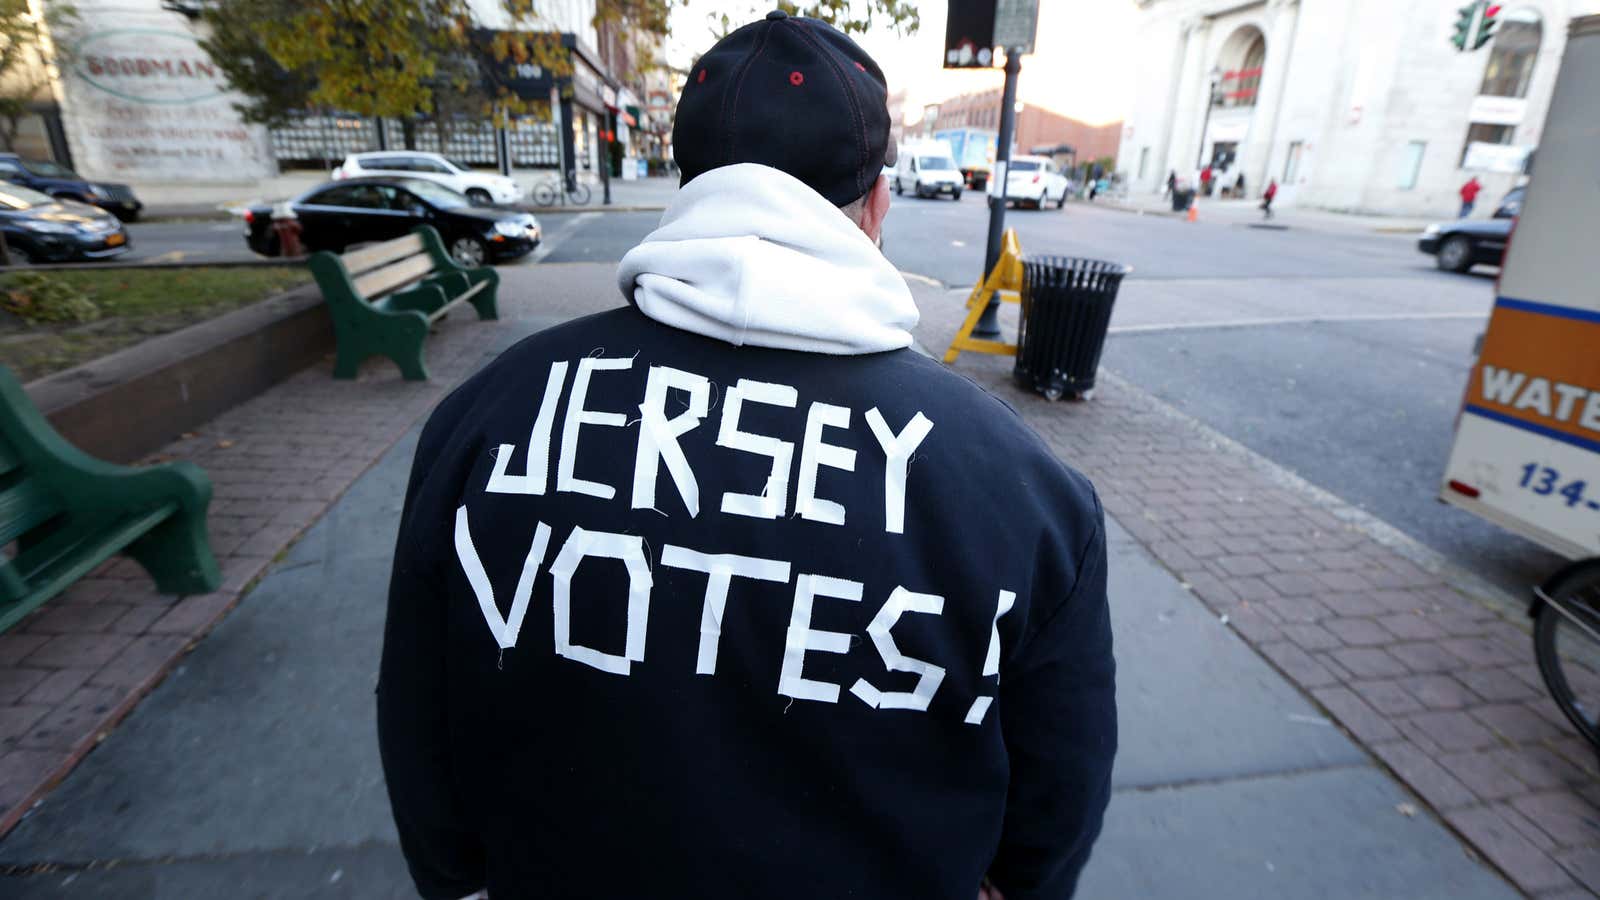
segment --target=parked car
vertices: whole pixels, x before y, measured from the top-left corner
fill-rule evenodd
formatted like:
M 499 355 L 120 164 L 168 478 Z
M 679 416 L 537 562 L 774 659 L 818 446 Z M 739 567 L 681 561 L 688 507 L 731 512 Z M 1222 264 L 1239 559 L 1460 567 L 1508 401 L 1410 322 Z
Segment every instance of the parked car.
M 129 186 L 118 183 L 92 181 L 63 166 L 50 161 L 22 157 L 14 153 L 0 153 L 0 179 L 27 187 L 56 198 L 94 205 L 111 213 L 124 222 L 136 221 L 143 207 Z
M 394 178 L 416 178 L 435 182 L 464 195 L 475 204 L 511 204 L 522 200 L 523 189 L 511 178 L 497 174 L 475 171 L 469 166 L 434 153 L 404 151 L 359 153 L 348 156 L 332 173 L 334 180 L 370 176 L 386 176 Z
M 348 178 L 323 184 L 289 201 L 302 229 L 300 240 L 308 251 L 327 250 L 338 253 L 353 245 L 405 236 L 421 223 L 437 229 L 452 257 L 463 265 L 472 266 L 518 258 L 534 250 L 542 240 L 539 224 L 533 215 L 511 209 L 475 206 L 464 195 L 436 183 L 414 178 Z M 272 225 L 273 205 L 261 204 L 245 209 L 246 242 L 254 252 L 267 256 L 280 255 L 279 239 Z
M 1435 256 L 1439 269 L 1456 272 L 1467 272 L 1474 264 L 1500 265 L 1516 218 L 1520 214 L 1525 190 L 1520 186 L 1507 193 L 1489 220 L 1464 219 L 1427 225 L 1418 243 L 1418 248 L 1421 252 Z
M 1004 164 L 1006 200 L 1016 205 L 1028 204 L 1039 210 L 1047 202 L 1054 202 L 1058 209 L 1063 207 L 1067 196 L 1072 189 L 1071 183 L 1048 157 L 1023 155 L 1013 157 L 1008 164 Z M 988 192 L 991 196 L 999 197 L 1001 179 L 997 177 L 989 182 Z M 997 169 L 1002 169 L 1001 164 L 997 163 Z
M 914 143 L 902 148 L 891 179 L 895 192 L 902 195 L 909 190 L 919 197 L 935 197 L 946 193 L 959 202 L 966 180 L 957 167 L 947 145 L 940 141 Z
M 0 227 L 13 262 L 35 263 L 101 260 L 128 252 L 131 243 L 122 223 L 109 213 L 90 205 L 70 200 L 61 200 L 16 184 L 0 184 Z

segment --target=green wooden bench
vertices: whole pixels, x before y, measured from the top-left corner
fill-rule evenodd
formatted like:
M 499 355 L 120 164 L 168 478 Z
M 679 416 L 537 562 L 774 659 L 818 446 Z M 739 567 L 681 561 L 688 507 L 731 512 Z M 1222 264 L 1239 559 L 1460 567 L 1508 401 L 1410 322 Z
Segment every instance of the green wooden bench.
M 446 251 L 436 229 L 423 224 L 408 235 L 339 255 L 324 250 L 310 255 L 309 266 L 328 305 L 337 341 L 334 378 L 356 378 L 360 364 L 369 356 L 382 355 L 394 360 L 407 380 L 427 380 L 428 374 L 423 359 L 423 345 L 431 325 L 461 303 L 471 302 L 481 319 L 497 319 L 496 294 L 499 274 L 489 267 L 467 268 L 455 263 Z
M 8 369 L 0 365 L 0 632 L 5 630 L 111 556 L 124 551 L 144 567 L 164 594 L 190 594 L 216 591 L 222 580 L 207 540 L 206 513 L 211 493 L 210 481 L 196 465 L 183 462 L 140 468 L 123 467 L 94 459 L 66 442 L 45 420 Z

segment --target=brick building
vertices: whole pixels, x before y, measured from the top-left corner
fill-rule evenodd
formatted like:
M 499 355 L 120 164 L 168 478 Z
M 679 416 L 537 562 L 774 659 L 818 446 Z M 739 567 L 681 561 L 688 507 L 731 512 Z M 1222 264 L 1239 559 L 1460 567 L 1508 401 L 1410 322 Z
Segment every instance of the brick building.
M 1121 139 L 1122 122 L 1092 125 L 1025 102 L 1016 118 L 1015 148 L 1022 153 L 1065 145 L 1073 147 L 1076 162 L 1102 157 L 1116 157 Z M 916 132 L 928 137 L 938 130 L 967 127 L 998 131 L 1001 100 L 1001 89 L 994 89 L 953 97 L 925 108 L 923 120 Z

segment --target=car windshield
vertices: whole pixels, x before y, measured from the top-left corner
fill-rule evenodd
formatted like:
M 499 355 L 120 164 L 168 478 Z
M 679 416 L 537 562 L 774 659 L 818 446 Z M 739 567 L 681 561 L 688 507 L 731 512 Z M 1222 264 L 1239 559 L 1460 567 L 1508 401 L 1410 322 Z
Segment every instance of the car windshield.
M 1040 169 L 1040 162 L 1035 160 L 1015 160 L 1011 162 L 1009 167 L 1011 172 L 1032 172 Z
M 953 162 L 949 157 L 941 156 L 922 156 L 918 158 L 919 168 L 925 170 L 954 170 L 956 167 Z
M 0 207 L 12 210 L 24 210 L 38 206 L 50 205 L 55 202 L 53 198 L 42 193 L 17 185 L 0 182 Z
M 65 178 L 77 180 L 81 178 L 73 171 L 51 161 L 35 159 L 22 159 L 22 164 L 32 173 L 48 177 Z
M 454 158 L 445 158 L 445 162 L 452 167 L 462 172 L 471 172 L 473 168 L 471 164 Z
M 469 206 L 470 202 L 464 195 L 434 182 L 417 179 L 406 179 L 401 183 L 405 188 L 436 208 L 447 209 Z

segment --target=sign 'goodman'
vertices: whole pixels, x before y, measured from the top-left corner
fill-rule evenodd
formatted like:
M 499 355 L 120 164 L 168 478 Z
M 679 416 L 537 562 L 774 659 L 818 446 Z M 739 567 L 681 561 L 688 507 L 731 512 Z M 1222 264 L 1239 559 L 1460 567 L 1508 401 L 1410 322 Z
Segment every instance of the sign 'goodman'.
M 227 88 L 223 74 L 190 34 L 156 29 L 133 28 L 95 32 L 81 42 L 75 71 L 86 83 L 121 99 L 137 103 L 160 105 L 192 104 L 220 96 Z

